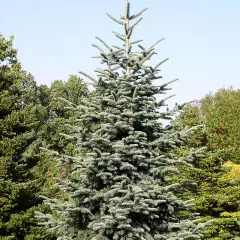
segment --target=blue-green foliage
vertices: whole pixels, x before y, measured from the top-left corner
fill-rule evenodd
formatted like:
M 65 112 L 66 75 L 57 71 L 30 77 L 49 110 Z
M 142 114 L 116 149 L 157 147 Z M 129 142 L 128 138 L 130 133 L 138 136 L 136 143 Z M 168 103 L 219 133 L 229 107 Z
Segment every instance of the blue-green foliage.
M 130 4 L 126 0 L 126 15 L 119 20 L 109 15 L 112 20 L 123 26 L 124 34 L 114 33 L 123 43 L 122 47 L 109 47 L 102 39 L 97 38 L 104 46 L 106 50 L 94 45 L 101 52 L 99 57 L 106 67 L 97 69 L 98 76 L 97 80 L 84 73 L 80 72 L 92 81 L 95 88 L 95 92 L 92 100 L 83 102 L 84 105 L 78 106 L 69 102 L 69 107 L 78 115 L 78 125 L 71 127 L 73 133 L 69 138 L 77 139 L 78 156 L 73 157 L 60 155 L 56 152 L 49 152 L 57 157 L 60 163 L 72 163 L 73 169 L 67 181 L 58 180 L 58 186 L 69 195 L 69 200 L 64 202 L 56 199 L 45 198 L 45 202 L 55 211 L 55 215 L 45 215 L 38 212 L 37 215 L 49 229 L 58 235 L 58 240 L 77 239 L 83 239 L 82 231 L 88 227 L 91 235 L 83 238 L 118 240 L 133 239 L 157 239 L 161 240 L 199 239 L 203 228 L 205 224 L 196 225 L 193 214 L 190 218 L 179 218 L 178 213 L 192 206 L 192 201 L 183 201 L 176 196 L 180 186 L 171 182 L 170 175 L 179 173 L 174 165 L 181 164 L 188 164 L 191 159 L 191 154 L 181 158 L 169 157 L 168 152 L 182 144 L 190 131 L 174 132 L 164 127 L 161 120 L 170 119 L 176 111 L 165 111 L 165 99 L 158 101 L 155 96 L 160 93 L 160 97 L 169 90 L 168 85 L 163 83 L 157 86 L 152 83 L 162 78 L 159 75 L 160 67 L 165 60 L 153 67 L 146 64 L 149 59 L 155 54 L 155 47 L 159 41 L 148 49 L 138 44 L 140 51 L 132 51 L 140 41 L 132 41 L 131 38 L 134 27 L 140 22 L 143 11 L 135 15 L 130 14 Z M 137 23 L 129 23 L 135 19 Z

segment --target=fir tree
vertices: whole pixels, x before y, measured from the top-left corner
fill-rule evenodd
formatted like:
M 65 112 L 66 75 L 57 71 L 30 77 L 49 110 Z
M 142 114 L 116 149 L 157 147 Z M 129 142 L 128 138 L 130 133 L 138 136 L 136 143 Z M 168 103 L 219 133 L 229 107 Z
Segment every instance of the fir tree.
M 88 238 L 81 233 L 87 227 L 93 232 L 89 238 L 96 239 L 122 240 L 129 239 L 163 239 L 167 240 L 198 239 L 202 236 L 202 229 L 205 224 L 195 225 L 194 215 L 187 219 L 177 217 L 179 212 L 192 206 L 192 201 L 184 201 L 177 197 L 179 186 L 171 181 L 170 175 L 178 173 L 175 164 L 188 164 L 189 155 L 179 159 L 172 157 L 168 154 L 172 149 L 180 147 L 190 130 L 175 132 L 164 127 L 161 120 L 171 119 L 176 111 L 165 111 L 166 98 L 159 101 L 155 98 L 157 94 L 163 95 L 169 90 L 168 86 L 171 82 L 157 86 L 152 83 L 160 78 L 160 67 L 167 59 L 160 62 L 155 66 L 147 66 L 147 62 L 155 53 L 155 47 L 161 40 L 148 48 L 144 48 L 140 43 L 141 41 L 131 39 L 134 28 L 140 23 L 144 10 L 134 15 L 130 14 L 130 2 L 126 0 L 126 13 L 119 20 L 108 14 L 112 20 L 123 27 L 125 34 L 114 32 L 115 36 L 124 43 L 121 47 L 107 45 L 102 39 L 96 38 L 102 43 L 106 50 L 97 45 L 92 45 L 100 51 L 100 59 L 106 67 L 97 69 L 98 76 L 97 80 L 81 71 L 84 76 L 90 79 L 95 87 L 95 93 L 91 102 L 85 102 L 85 106 L 78 106 L 69 103 L 71 108 L 79 115 L 78 121 L 85 127 L 72 127 L 75 133 L 71 138 L 76 138 L 79 155 L 75 157 L 61 156 L 56 152 L 52 152 L 62 164 L 72 162 L 74 167 L 68 181 L 58 181 L 58 186 L 70 195 L 68 201 L 62 202 L 56 199 L 49 199 L 45 197 L 45 201 L 55 212 L 54 216 L 37 213 L 37 217 L 42 219 L 42 223 L 57 234 L 59 240 Z M 140 47 L 140 51 L 132 51 L 136 46 Z M 95 129 L 91 126 L 95 122 Z

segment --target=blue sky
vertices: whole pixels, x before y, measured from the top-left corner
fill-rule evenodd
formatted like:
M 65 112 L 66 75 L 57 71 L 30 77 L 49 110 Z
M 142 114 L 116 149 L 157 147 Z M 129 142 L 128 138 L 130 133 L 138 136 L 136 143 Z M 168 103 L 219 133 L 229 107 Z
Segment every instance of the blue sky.
M 239 0 L 201 0 L 196 1 L 190 0 L 132 0 L 132 12 L 139 11 L 148 6 L 148 10 L 144 16 L 144 21 L 137 27 L 133 36 L 134 39 L 143 39 L 143 45 L 148 46 L 164 36 L 166 40 L 157 47 L 157 54 L 152 61 L 153 64 L 167 57 L 171 58 L 162 68 L 163 79 L 158 83 L 176 78 L 181 79 L 172 85 L 172 93 L 177 95 L 173 101 L 182 102 L 198 99 L 210 92 L 215 92 L 218 88 L 233 86 L 233 88 L 240 88 L 240 4 Z M 110 32 L 120 30 L 118 25 L 114 23 L 106 16 L 106 12 L 118 16 L 124 12 L 124 0 L 43 0 L 39 1 L 27 0 L 8 0 L 1 3 L 1 12 L 0 31 L 7 37 L 11 35 L 15 35 L 15 45 L 19 51 L 19 57 L 24 68 L 33 74 L 38 83 L 50 85 L 53 80 L 58 79 L 66 80 L 70 74 L 77 74 L 81 70 L 93 75 L 95 67 L 99 66 L 98 60 L 90 58 L 98 52 L 91 45 L 95 40 L 95 35 L 100 37 L 110 44 L 122 44 Z

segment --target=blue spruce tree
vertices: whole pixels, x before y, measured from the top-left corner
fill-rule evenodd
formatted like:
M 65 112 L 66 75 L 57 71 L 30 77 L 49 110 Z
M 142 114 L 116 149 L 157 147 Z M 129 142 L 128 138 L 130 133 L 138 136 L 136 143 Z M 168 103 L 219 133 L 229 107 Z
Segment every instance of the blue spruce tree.
M 54 211 L 54 215 L 45 215 L 41 213 L 37 213 L 43 224 L 58 235 L 58 240 L 83 239 L 130 240 L 134 239 L 149 240 L 180 240 L 201 239 L 204 224 L 198 224 L 193 215 L 190 219 L 180 217 L 180 212 L 192 206 L 192 201 L 184 201 L 178 198 L 179 186 L 171 182 L 171 175 L 179 173 L 174 165 L 181 164 L 188 164 L 192 157 L 192 153 L 185 157 L 180 159 L 171 155 L 171 150 L 182 145 L 190 130 L 175 132 L 170 128 L 165 128 L 161 120 L 171 119 L 179 107 L 172 111 L 166 110 L 166 98 L 157 102 L 156 96 L 165 94 L 171 82 L 157 86 L 152 83 L 161 78 L 159 74 L 161 65 L 167 60 L 162 61 L 155 66 L 147 66 L 147 61 L 155 54 L 155 47 L 161 40 L 156 42 L 153 46 L 146 48 L 140 45 L 140 40 L 131 40 L 133 29 L 143 20 L 141 16 L 146 9 L 135 15 L 130 14 L 130 0 L 126 0 L 126 13 L 119 20 L 108 14 L 112 20 L 123 27 L 124 34 L 115 32 L 116 37 L 124 43 L 121 47 L 107 45 L 102 39 L 97 38 L 104 47 L 104 49 L 97 45 L 92 45 L 100 51 L 100 58 L 105 67 L 97 69 L 98 76 L 97 80 L 83 72 L 79 72 L 92 81 L 95 88 L 95 92 L 90 102 L 85 102 L 81 107 L 68 103 L 70 108 L 76 112 L 77 120 L 76 126 L 71 126 L 73 135 L 66 137 L 70 139 L 77 139 L 77 148 L 79 153 L 76 157 L 62 156 L 55 152 L 48 151 L 57 157 L 61 164 L 71 163 L 72 169 L 67 182 L 58 180 L 58 186 L 69 195 L 64 201 L 45 197 L 45 201 Z M 91 231 L 90 237 L 85 235 L 83 230 L 88 227 Z M 140 51 L 132 51 L 137 46 Z

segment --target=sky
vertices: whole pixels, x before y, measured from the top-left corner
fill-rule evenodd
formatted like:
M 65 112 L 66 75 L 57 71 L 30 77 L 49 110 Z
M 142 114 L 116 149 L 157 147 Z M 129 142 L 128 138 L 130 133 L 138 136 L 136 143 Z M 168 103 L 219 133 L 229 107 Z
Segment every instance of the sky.
M 137 26 L 133 36 L 134 40 L 143 39 L 142 45 L 148 47 L 163 36 L 166 40 L 159 44 L 156 50 L 158 53 L 150 63 L 155 64 L 169 56 L 169 61 L 164 64 L 161 69 L 163 78 L 156 83 L 160 84 L 179 77 L 179 81 L 171 85 L 172 91 L 176 96 L 172 101 L 181 103 L 199 99 L 210 92 L 214 92 L 223 87 L 240 88 L 240 17 L 239 13 L 240 5 L 240 0 L 161 0 L 131 0 L 133 14 L 148 6 L 148 10 L 144 15 L 143 21 Z M 117 17 L 124 13 L 125 0 L 43 0 L 39 1 L 27 0 L 9 0 L 1 2 L 1 11 L 0 32 L 6 37 L 15 35 L 15 46 L 18 50 L 18 55 L 24 69 L 33 74 L 38 84 L 45 84 L 50 85 L 54 80 L 61 79 L 67 81 L 69 74 L 78 74 L 79 71 L 83 71 L 95 77 L 94 68 L 101 67 L 98 59 L 91 59 L 99 52 L 90 45 L 96 43 L 95 35 L 102 38 L 110 45 L 118 45 L 122 43 L 112 34 L 112 30 L 121 32 L 121 27 L 113 22 L 106 16 L 107 12 Z

